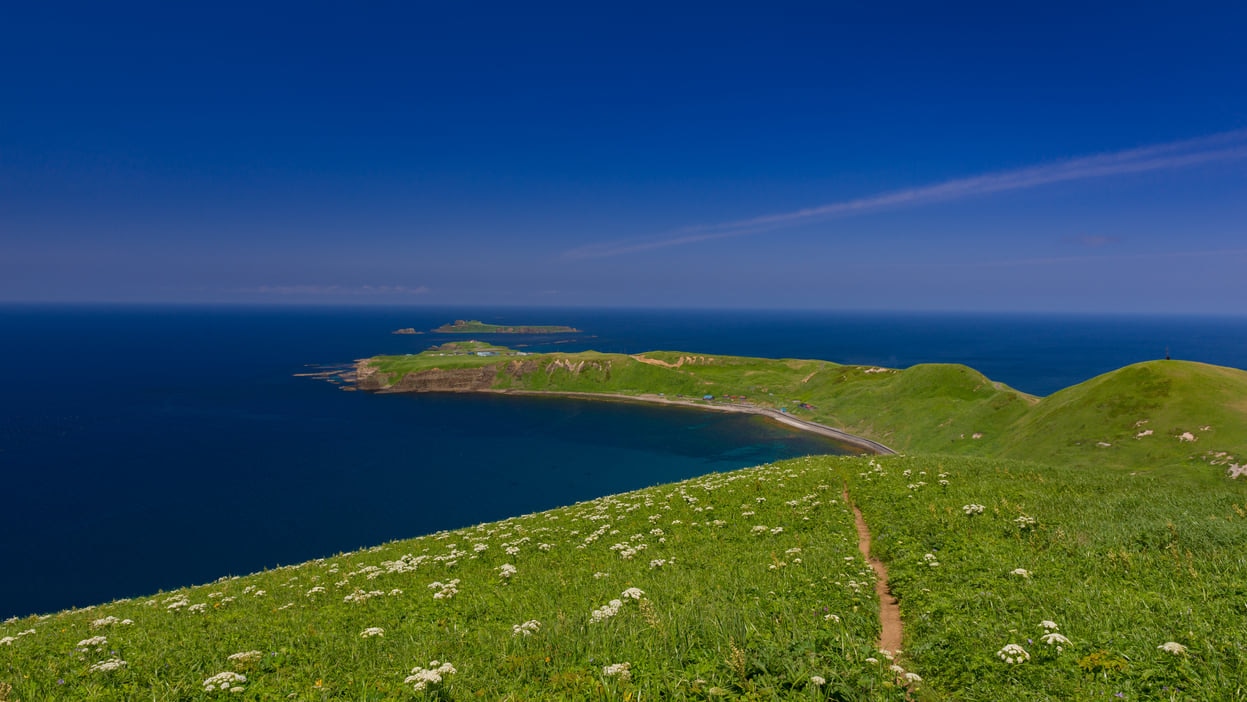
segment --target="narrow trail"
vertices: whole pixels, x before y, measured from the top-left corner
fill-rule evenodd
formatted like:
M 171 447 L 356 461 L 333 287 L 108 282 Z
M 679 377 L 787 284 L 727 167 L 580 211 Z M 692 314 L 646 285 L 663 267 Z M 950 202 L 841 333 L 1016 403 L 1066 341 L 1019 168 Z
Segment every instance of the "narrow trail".
M 852 501 L 846 485 L 842 493 L 845 503 L 852 507 L 858 538 L 858 546 L 860 551 L 867 560 L 876 575 L 875 589 L 880 605 L 881 634 L 878 646 L 880 650 L 895 653 L 901 649 L 903 634 L 898 602 L 890 590 L 886 566 L 878 559 L 871 555 L 871 536 L 867 525 L 860 510 Z

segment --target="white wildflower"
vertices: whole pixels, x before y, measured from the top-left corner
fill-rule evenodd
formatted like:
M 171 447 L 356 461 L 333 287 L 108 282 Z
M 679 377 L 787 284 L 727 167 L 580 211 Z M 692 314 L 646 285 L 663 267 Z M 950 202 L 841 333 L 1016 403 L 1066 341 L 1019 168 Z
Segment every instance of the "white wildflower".
M 778 526 L 770 529 L 770 534 L 775 535 L 783 533 L 784 529 L 783 527 Z
M 591 614 L 590 624 L 600 623 L 618 614 L 623 604 L 621 600 L 616 599 L 610 601 L 608 604 L 594 610 Z
M 921 682 L 922 680 L 921 676 L 916 673 L 910 672 L 904 673 L 904 677 L 906 681 L 912 683 Z
M 17 640 L 15 637 L 7 636 L 0 639 L 0 645 L 8 646 Z
M 763 534 L 767 532 L 769 528 L 763 525 L 757 525 L 751 528 L 751 534 Z
M 1187 648 L 1183 645 L 1179 643 L 1170 641 L 1163 644 L 1157 647 L 1158 649 L 1171 654 L 1175 656 L 1179 656 L 1183 655 L 1187 652 Z
M 639 588 L 632 587 L 625 590 L 621 596 L 625 599 L 630 599 L 639 600 L 643 598 L 645 593 Z
M 1041 636 L 1041 639 L 1045 645 L 1052 646 L 1056 646 L 1058 653 L 1063 651 L 1063 646 L 1067 645 L 1071 642 L 1066 637 L 1059 633 L 1054 632 L 1050 632 Z
M 420 667 L 413 668 L 410 675 L 404 680 L 404 684 L 412 684 L 416 692 L 427 690 L 429 685 L 438 685 L 443 681 L 444 677 L 455 674 L 457 671 L 451 663 L 440 663 L 436 661 L 431 661 L 428 669 Z
M 207 603 L 198 603 L 189 606 L 188 609 L 189 612 L 200 613 L 204 613 L 207 609 Z
M 865 659 L 865 661 L 866 662 L 873 664 L 878 664 L 878 659 L 873 657 L 869 657 Z
M 511 564 L 504 564 L 498 568 L 499 576 L 507 580 L 518 572 L 515 566 Z
M 1031 572 L 1023 568 L 1017 568 L 1009 572 L 1010 574 L 1024 578 L 1028 578 L 1031 576 Z
M 226 659 L 236 667 L 247 667 L 258 663 L 262 660 L 263 656 L 262 652 L 255 650 L 235 653 L 228 656 Z
M 386 593 L 379 590 L 369 591 L 365 591 L 361 589 L 357 589 L 350 594 L 344 596 L 343 603 L 360 603 L 365 602 L 370 599 L 376 597 L 384 596 Z
M 1019 645 L 1010 643 L 996 653 L 997 657 L 1009 664 L 1020 664 L 1030 660 L 1030 655 Z
M 103 636 L 97 636 L 79 641 L 76 645 L 77 648 L 102 648 L 107 645 L 107 638 Z
M 1039 625 L 1047 631 L 1056 631 L 1059 629 L 1058 625 L 1054 622 L 1050 620 L 1042 620 Z
M 665 559 L 652 559 L 649 565 L 651 569 L 664 567 L 668 563 L 669 562 Z
M 310 597 L 327 591 L 325 587 L 321 586 L 316 586 L 305 592 L 306 596 Z
M 963 506 L 962 509 L 967 516 L 972 516 L 984 513 L 985 509 L 983 505 L 971 503 Z
M 380 627 L 368 627 L 360 633 L 361 638 L 382 637 L 384 636 L 385 630 Z
M 1018 525 L 1020 529 L 1025 530 L 1033 528 L 1037 523 L 1035 519 L 1031 517 L 1023 515 L 1013 519 L 1014 523 Z
M 485 551 L 488 549 L 488 545 L 484 543 L 477 542 L 473 547 L 473 552 L 480 553 Z
M 816 686 L 820 686 L 825 685 L 826 681 L 823 677 L 815 675 L 810 677 L 810 683 Z
M 609 665 L 603 667 L 603 675 L 607 677 L 617 677 L 621 680 L 626 682 L 631 680 L 630 663 L 626 662 Z
M 115 657 L 102 661 L 98 662 L 90 666 L 89 672 L 96 672 L 107 673 L 116 671 L 125 668 L 127 665 L 126 661 Z
M 457 587 L 460 582 L 460 579 L 454 579 L 446 583 L 434 582 L 427 586 L 434 591 L 433 599 L 449 599 L 454 597 L 458 592 Z
M 246 683 L 247 679 L 245 675 L 230 671 L 225 671 L 212 676 L 203 681 L 204 692 L 212 692 L 217 690 L 226 691 L 236 686 Z
M 829 614 L 824 615 L 824 620 L 833 622 L 838 623 L 842 620 L 838 615 L 829 613 Z
M 90 627 L 93 629 L 109 626 L 120 623 L 120 620 L 113 616 L 106 616 L 106 617 L 94 620 L 90 623 Z
M 596 572 L 592 575 L 594 579 L 599 579 L 603 578 L 608 577 L 609 574 L 604 572 Z
M 521 624 L 513 625 L 513 637 L 518 636 L 530 636 L 538 631 L 541 626 L 540 622 L 536 620 L 530 620 Z

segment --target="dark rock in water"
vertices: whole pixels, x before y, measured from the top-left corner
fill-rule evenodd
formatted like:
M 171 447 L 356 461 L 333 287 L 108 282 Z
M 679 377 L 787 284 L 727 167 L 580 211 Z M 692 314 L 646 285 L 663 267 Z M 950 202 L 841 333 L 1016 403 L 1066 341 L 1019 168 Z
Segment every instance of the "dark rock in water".
M 409 327 L 407 328 L 402 328 L 394 330 L 391 334 L 398 335 L 409 335 L 422 334 L 413 328 Z

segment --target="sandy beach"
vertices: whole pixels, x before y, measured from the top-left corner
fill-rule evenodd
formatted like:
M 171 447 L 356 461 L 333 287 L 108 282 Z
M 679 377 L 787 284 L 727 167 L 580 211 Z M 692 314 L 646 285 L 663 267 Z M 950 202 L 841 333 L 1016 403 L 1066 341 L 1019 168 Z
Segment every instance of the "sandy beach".
M 831 438 L 839 442 L 879 455 L 897 455 L 896 451 L 878 442 L 851 434 L 838 429 L 792 416 L 774 409 L 744 404 L 712 404 L 681 399 L 674 399 L 655 394 L 630 395 L 610 393 L 572 392 L 486 389 L 479 392 L 509 395 L 559 396 L 612 401 L 628 401 L 689 407 L 705 410 L 759 415 L 792 427 Z

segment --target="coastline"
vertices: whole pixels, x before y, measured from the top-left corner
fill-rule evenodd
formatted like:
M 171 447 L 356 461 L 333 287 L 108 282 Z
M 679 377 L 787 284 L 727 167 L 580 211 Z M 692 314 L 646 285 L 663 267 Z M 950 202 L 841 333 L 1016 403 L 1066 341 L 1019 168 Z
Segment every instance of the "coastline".
M 564 391 L 545 391 L 498 389 L 484 389 L 468 392 L 477 392 L 507 395 L 550 396 L 611 401 L 629 401 L 687 407 L 705 410 L 758 415 L 800 430 L 821 435 L 876 455 L 898 455 L 897 451 L 881 443 L 845 432 L 829 426 L 798 418 L 773 409 L 749 405 L 714 405 L 685 400 L 678 400 L 652 394 L 630 395 L 615 393 L 599 393 Z

